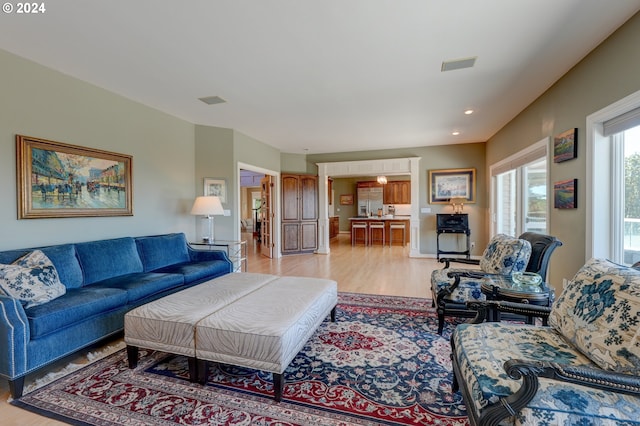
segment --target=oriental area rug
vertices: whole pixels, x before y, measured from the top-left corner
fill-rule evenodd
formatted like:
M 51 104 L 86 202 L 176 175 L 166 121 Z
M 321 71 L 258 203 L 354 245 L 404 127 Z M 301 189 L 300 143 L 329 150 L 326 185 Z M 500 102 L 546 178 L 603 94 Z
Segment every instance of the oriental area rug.
M 125 349 L 121 350 L 24 395 L 13 404 L 40 414 L 77 425 L 305 425 L 427 425 L 460 426 L 468 424 L 461 394 L 451 392 L 452 371 L 450 358 L 449 327 L 442 337 L 436 334 L 436 315 L 429 299 L 410 298 L 340 293 L 336 323 L 325 321 L 284 373 L 285 385 L 282 403 L 273 401 L 272 374 L 225 365 L 211 365 L 206 386 L 188 381 L 188 363 L 185 357 L 153 351 L 140 350 L 140 361 L 136 369 L 129 369 Z

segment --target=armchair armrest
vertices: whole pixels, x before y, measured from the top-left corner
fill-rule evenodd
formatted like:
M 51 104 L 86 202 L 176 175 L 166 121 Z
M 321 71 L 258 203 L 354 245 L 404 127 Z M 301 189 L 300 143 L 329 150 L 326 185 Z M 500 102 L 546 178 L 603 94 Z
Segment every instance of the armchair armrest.
M 502 399 L 497 403 L 487 408 L 480 417 L 479 424 L 496 425 L 504 418 L 514 415 L 528 405 L 538 391 L 540 377 L 567 383 L 575 384 L 610 392 L 621 393 L 640 397 L 640 377 L 608 371 L 597 368 L 585 366 L 573 366 L 549 362 L 531 361 L 512 359 L 504 363 L 505 372 L 512 378 L 516 380 L 522 380 L 522 385 L 515 393 Z
M 479 265 L 480 261 L 477 259 L 454 258 L 453 258 L 440 258 L 439 261 L 441 263 L 445 263 L 444 269 L 448 269 L 449 268 L 451 263 L 458 263 L 470 265 Z
M 534 305 L 525 303 L 520 303 L 504 301 L 490 300 L 485 301 L 472 301 L 467 303 L 467 308 L 477 311 L 476 317 L 475 317 L 469 322 L 474 323 L 480 323 L 486 321 L 489 317 L 489 312 L 494 311 L 505 313 L 510 313 L 519 315 L 523 315 L 530 319 L 535 318 L 541 318 L 546 326 L 551 309 L 551 307 Z

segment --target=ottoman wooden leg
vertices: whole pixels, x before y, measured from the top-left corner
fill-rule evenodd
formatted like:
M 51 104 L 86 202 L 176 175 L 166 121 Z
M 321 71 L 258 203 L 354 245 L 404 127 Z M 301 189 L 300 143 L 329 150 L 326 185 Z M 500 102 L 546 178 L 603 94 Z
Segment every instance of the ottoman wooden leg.
M 331 310 L 330 319 L 331 317 L 331 322 L 336 322 L 336 312 L 337 306 L 333 306 L 335 307 Z
M 196 358 L 194 357 L 188 357 L 188 361 L 189 375 L 190 382 L 198 382 L 200 378 L 199 377 L 198 371 L 199 371 Z
M 137 346 L 126 345 L 127 352 L 128 364 L 130 369 L 133 369 L 137 367 L 138 357 L 139 350 Z
M 273 373 L 274 398 L 276 402 L 281 402 L 284 388 L 284 380 L 283 373 L 277 374 L 279 373 Z
M 195 377 L 196 375 L 198 378 L 198 382 L 203 385 L 206 384 L 208 375 L 208 362 L 205 360 L 198 359 L 197 362 Z

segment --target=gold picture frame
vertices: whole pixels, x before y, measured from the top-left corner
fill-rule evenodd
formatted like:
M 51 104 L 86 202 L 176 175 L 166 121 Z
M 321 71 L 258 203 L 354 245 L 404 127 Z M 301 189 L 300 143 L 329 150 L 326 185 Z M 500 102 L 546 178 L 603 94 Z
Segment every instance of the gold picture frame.
M 466 168 L 462 169 L 451 169 L 429 170 L 429 195 L 431 204 L 448 204 L 452 198 L 462 198 L 466 199 L 465 204 L 476 202 L 476 168 Z
M 18 210 L 18 219 L 81 217 L 112 216 L 133 216 L 132 179 L 132 156 L 21 135 L 16 135 L 16 147 Z

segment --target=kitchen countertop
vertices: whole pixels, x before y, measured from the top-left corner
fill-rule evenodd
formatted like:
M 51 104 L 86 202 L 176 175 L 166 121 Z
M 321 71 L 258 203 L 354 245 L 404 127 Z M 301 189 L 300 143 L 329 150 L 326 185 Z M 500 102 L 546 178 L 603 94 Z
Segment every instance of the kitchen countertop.
M 370 220 L 376 220 L 374 221 L 383 220 L 381 221 L 388 220 L 410 220 L 411 217 L 408 215 L 396 215 L 392 217 L 385 217 L 384 215 L 381 217 L 376 216 L 360 217 L 350 217 L 349 220 L 359 220 L 363 221 Z

